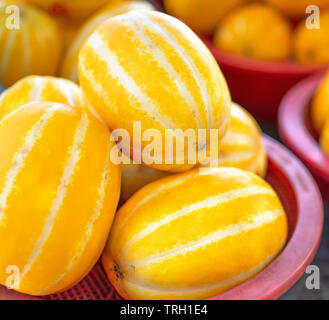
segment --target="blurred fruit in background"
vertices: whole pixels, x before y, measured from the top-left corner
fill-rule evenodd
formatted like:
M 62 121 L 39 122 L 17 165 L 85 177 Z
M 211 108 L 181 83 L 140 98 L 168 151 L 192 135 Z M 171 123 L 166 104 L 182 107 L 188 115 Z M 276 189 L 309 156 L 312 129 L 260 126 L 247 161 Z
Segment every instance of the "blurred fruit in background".
M 303 20 L 299 23 L 296 29 L 294 39 L 294 45 L 295 55 L 297 62 L 305 64 L 329 64 L 329 10 L 322 10 L 320 16 L 320 29 L 312 29 L 308 28 L 305 21 Z
M 65 78 L 71 79 L 73 81 L 78 82 L 78 57 L 80 50 L 82 46 L 85 41 L 100 24 L 109 18 L 115 16 L 134 10 L 151 10 L 155 8 L 149 3 L 145 1 L 138 1 L 122 0 L 122 1 L 110 4 L 97 13 L 91 17 L 86 21 L 78 32 L 74 35 L 70 45 L 65 55 L 62 67 L 61 68 L 61 76 Z
M 317 91 L 313 99 L 311 110 L 311 118 L 313 125 L 317 132 L 318 133 L 320 133 L 329 117 L 329 71 L 323 79 L 321 84 L 317 90 Z
M 32 74 L 45 75 L 54 75 L 57 70 L 61 52 L 62 42 L 56 22 L 47 14 L 33 7 L 17 1 L 0 0 L 0 82 L 4 87 L 8 87 L 24 76 Z M 7 27 L 9 14 L 4 9 L 10 5 L 16 5 L 19 9 L 19 23 L 18 28 L 11 29 Z
M 61 103 L 72 106 L 84 108 L 84 102 L 80 88 L 74 83 L 68 80 L 64 79 L 45 76 L 29 76 L 20 80 L 0 95 L 0 120 L 12 111 L 29 102 L 48 101 Z
M 281 11 L 290 17 L 296 19 L 304 17 L 306 13 L 306 8 L 311 5 L 315 5 L 322 9 L 329 6 L 329 0 L 264 0 L 280 9 Z
M 177 0 L 164 0 L 164 5 L 167 12 L 183 21 L 191 27 L 195 31 L 204 34 L 208 35 L 212 33 L 220 20 L 222 18 L 232 9 L 237 6 L 247 1 L 245 0 Z
M 86 17 L 102 7 L 107 4 L 116 2 L 120 2 L 122 0 L 23 0 L 25 1 L 38 6 L 43 9 L 47 11 L 51 14 L 57 16 L 61 16 L 74 18 L 79 19 Z
M 217 48 L 225 52 L 239 55 L 255 59 L 270 61 L 285 61 L 291 56 L 292 31 L 292 27 L 289 21 L 275 9 L 264 4 L 256 3 L 242 6 L 234 10 L 223 18 L 216 31 L 214 37 L 214 43 Z
M 158 130 L 160 137 L 156 145 L 160 147 L 160 151 L 155 153 L 154 158 L 145 156 L 147 152 L 143 153 L 143 164 L 156 169 L 175 172 L 188 170 L 197 163 L 188 160 L 191 148 L 197 156 L 209 147 L 210 129 L 217 129 L 219 137 L 223 136 L 227 128 L 231 103 L 229 90 L 220 68 L 204 44 L 188 27 L 178 20 L 165 14 L 153 11 L 142 11 L 136 10 L 105 21 L 88 39 L 79 53 L 79 79 L 89 107 L 94 110 L 108 125 L 112 130 L 125 129 L 133 136 L 133 121 L 140 121 L 143 135 L 147 129 Z M 136 157 L 141 157 L 140 153 L 149 143 L 141 140 L 141 148 L 133 148 L 133 142 L 124 140 L 122 144 L 125 149 L 130 151 L 132 157 L 133 149 Z M 200 128 L 205 130 L 205 137 L 188 137 L 182 133 L 188 130 L 197 133 Z M 171 160 L 164 164 L 165 150 L 172 147 L 174 151 Z
M 57 19 L 56 17 L 57 26 L 58 24 L 63 40 L 63 53 L 62 58 L 63 60 L 63 56 L 74 39 L 79 30 L 83 24 L 85 19 L 81 20 L 73 20 L 66 18 L 62 17 L 58 17 Z

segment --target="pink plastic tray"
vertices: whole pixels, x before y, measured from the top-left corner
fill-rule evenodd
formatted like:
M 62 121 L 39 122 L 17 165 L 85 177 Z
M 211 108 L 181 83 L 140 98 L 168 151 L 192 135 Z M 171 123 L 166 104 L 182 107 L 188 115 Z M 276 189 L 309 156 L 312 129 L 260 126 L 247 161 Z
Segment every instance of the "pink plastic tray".
M 278 121 L 280 134 L 284 142 L 307 166 L 313 174 L 318 183 L 324 197 L 329 205 L 329 157 L 323 152 L 318 143 L 318 137 L 313 128 L 310 120 L 309 111 L 313 96 L 325 73 L 319 73 L 299 83 L 288 92 L 282 101 L 280 108 Z
M 222 294 L 212 298 L 217 300 L 234 299 L 275 299 L 279 297 L 293 285 L 301 276 L 312 260 L 316 252 L 321 238 L 323 223 L 323 208 L 321 196 L 312 177 L 300 161 L 281 145 L 270 138 L 264 137 L 269 159 L 269 168 L 266 180 L 277 190 L 288 216 L 289 228 L 289 237 L 287 245 L 275 261 L 271 263 L 268 267 L 250 280 Z M 86 278 L 73 288 L 65 292 L 46 297 L 42 299 L 71 300 L 90 300 L 121 299 L 108 281 L 101 265 L 98 263 Z M 21 299 L 25 300 L 38 299 L 0 287 L 0 299 Z

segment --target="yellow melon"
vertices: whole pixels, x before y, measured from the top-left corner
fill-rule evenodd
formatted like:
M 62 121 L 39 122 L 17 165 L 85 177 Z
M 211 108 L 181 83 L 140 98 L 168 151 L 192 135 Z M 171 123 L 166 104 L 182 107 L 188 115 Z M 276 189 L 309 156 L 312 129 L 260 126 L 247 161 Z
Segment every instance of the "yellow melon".
M 38 9 L 17 1 L 5 0 L 0 0 L 0 82 L 4 87 L 8 87 L 24 76 L 32 74 L 45 75 L 54 75 L 57 70 L 61 51 L 62 42 L 56 22 L 49 16 Z M 19 8 L 14 10 L 11 8 Z
M 316 129 L 318 133 L 320 133 L 325 124 L 328 119 L 329 121 L 329 71 L 325 76 L 314 97 L 311 108 L 311 117 L 314 128 Z
M 141 137 L 150 134 L 150 130 L 157 130 L 161 137 L 157 144 L 162 149 L 151 160 L 151 156 L 142 159 L 144 164 L 155 169 L 167 171 L 184 171 L 196 165 L 188 160 L 188 147 L 195 148 L 198 154 L 209 146 L 209 135 L 199 138 L 199 129 L 204 129 L 208 134 L 209 129 L 217 129 L 219 137 L 223 135 L 227 127 L 231 102 L 228 88 L 224 77 L 215 60 L 201 40 L 185 25 L 178 20 L 165 14 L 153 11 L 140 11 L 136 10 L 107 20 L 88 38 L 80 52 L 79 61 L 79 79 L 89 107 L 97 113 L 108 125 L 112 129 L 125 129 L 133 140 L 134 134 L 134 121 L 141 127 Z M 148 144 L 145 139 L 141 143 L 141 148 L 133 148 L 133 142 L 124 141 L 123 146 L 140 159 Z M 177 145 L 183 145 L 176 153 L 172 154 L 172 163 L 163 160 L 169 154 L 164 150 L 169 139 L 165 140 L 166 135 L 174 140 L 173 150 L 177 150 Z M 186 138 L 186 130 L 195 135 Z
M 84 107 L 84 103 L 81 90 L 76 84 L 68 80 L 59 78 L 44 76 L 29 76 L 20 80 L 0 95 L 0 120 L 6 115 L 21 106 L 27 103 L 41 101 L 56 102 L 78 107 Z
M 219 166 L 233 167 L 249 171 L 257 174 L 263 177 L 265 176 L 267 168 L 267 157 L 262 138 L 262 133 L 256 121 L 247 111 L 233 102 L 231 110 L 231 121 L 227 132 L 224 137 L 220 142 L 219 149 L 219 157 L 218 162 Z M 212 165 L 209 158 L 209 162 L 206 166 Z
M 212 33 L 219 22 L 229 11 L 247 1 L 245 0 L 175 0 L 164 0 L 164 5 L 168 13 L 173 15 L 187 23 L 190 27 L 196 31 L 204 34 L 208 34 Z
M 218 166 L 234 167 L 253 172 L 263 177 L 266 175 L 267 167 L 267 154 L 262 139 L 261 130 L 253 117 L 249 113 L 236 103 L 232 103 L 230 124 L 227 132 L 224 137 L 220 142 L 219 148 Z M 122 165 L 121 203 L 127 201 L 133 194 L 146 185 L 152 182 L 169 175 L 169 173 L 145 167 L 140 165 L 130 163 Z M 200 165 L 200 167 L 210 167 L 213 163 L 206 159 L 209 164 Z
M 8 267 L 17 271 L 15 280 L 10 284 L 15 290 L 32 295 L 43 295 L 55 293 L 71 287 L 84 277 L 97 261 L 104 247 L 117 205 L 120 188 L 120 167 L 113 164 L 109 156 L 113 143 L 110 139 L 110 132 L 102 123 L 82 110 L 62 104 L 47 102 L 34 102 L 20 107 L 0 121 L 0 240 L 2 244 L 0 252 L 0 284 L 8 286 Z
M 267 266 L 278 254 L 283 247 L 287 236 L 287 219 L 279 199 L 274 190 L 263 180 L 255 174 L 235 168 L 208 168 L 192 170 L 186 173 L 178 174 L 159 180 L 146 186 L 129 199 L 117 212 L 102 259 L 104 267 L 110 280 L 122 297 L 128 299 L 201 299 L 211 297 L 231 288 L 250 278 Z
M 65 78 L 71 79 L 73 81 L 78 82 L 78 58 L 80 50 L 85 41 L 101 23 L 110 18 L 133 10 L 138 10 L 142 9 L 149 10 L 153 9 L 152 5 L 146 2 L 142 1 L 134 1 L 126 0 L 121 2 L 117 2 L 109 5 L 102 9 L 100 12 L 96 13 L 86 21 L 74 37 L 65 55 L 63 64 L 61 68 L 61 76 Z
M 252 3 L 236 9 L 226 16 L 219 25 L 214 36 L 214 43 L 217 48 L 227 53 L 239 55 L 255 59 L 270 61 L 283 61 L 289 58 L 291 53 L 292 32 L 292 28 L 289 21 L 276 10 L 271 7 L 261 3 Z

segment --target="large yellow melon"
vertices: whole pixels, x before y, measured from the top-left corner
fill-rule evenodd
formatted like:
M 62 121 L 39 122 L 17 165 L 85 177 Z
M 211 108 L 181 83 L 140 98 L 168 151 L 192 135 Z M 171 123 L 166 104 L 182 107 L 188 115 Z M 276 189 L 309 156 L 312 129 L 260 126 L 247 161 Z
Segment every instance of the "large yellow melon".
M 208 133 L 210 129 L 216 129 L 219 137 L 223 135 L 227 127 L 231 102 L 227 84 L 215 60 L 201 40 L 185 25 L 178 20 L 165 14 L 153 11 L 133 11 L 110 19 L 105 22 L 88 38 L 80 52 L 79 61 L 79 79 L 88 104 L 112 129 L 124 129 L 130 134 L 131 142 L 123 141 L 124 148 L 130 150 L 130 158 L 134 153 L 138 158 L 143 154 L 143 163 L 155 169 L 167 171 L 184 171 L 196 165 L 188 160 L 188 147 L 196 149 L 197 154 L 209 147 L 209 134 L 198 139 L 198 129 L 203 129 Z M 157 144 L 161 150 L 152 157 L 148 154 L 145 159 L 145 148 L 151 143 L 141 139 L 141 148 L 133 148 L 134 122 L 141 128 L 141 136 L 151 135 L 150 129 L 160 134 Z M 179 152 L 173 154 L 173 163 L 164 162 L 164 157 L 169 157 L 165 150 L 166 142 L 170 146 L 170 139 L 165 140 L 166 134 L 175 141 L 171 146 Z M 188 139 L 186 135 L 191 134 Z M 180 148 L 176 148 L 179 143 Z
M 220 142 L 219 149 L 218 166 L 234 167 L 252 172 L 264 177 L 267 170 L 267 154 L 263 143 L 261 130 L 253 117 L 244 109 L 235 103 L 232 103 L 230 124 L 226 134 Z M 131 163 L 122 166 L 121 203 L 127 201 L 133 194 L 146 185 L 170 174 L 168 173 Z M 208 157 L 208 163 L 199 166 L 208 167 L 214 164 Z
M 0 240 L 2 244 L 0 252 L 0 284 L 8 286 L 8 270 L 16 270 L 16 278 L 10 284 L 15 290 L 32 295 L 45 295 L 68 289 L 84 277 L 97 261 L 104 247 L 112 222 L 118 201 L 120 188 L 120 168 L 110 161 L 110 151 L 114 144 L 110 139 L 110 132 L 102 123 L 81 109 L 61 104 L 46 102 L 35 102 L 20 107 L 0 121 Z
M 314 97 L 311 108 L 311 117 L 314 128 L 316 129 L 318 133 L 320 133 L 325 124 L 328 119 L 329 121 L 329 72 L 328 72 L 323 79 Z
M 228 53 L 266 61 L 284 61 L 288 59 L 291 53 L 292 33 L 292 28 L 288 19 L 281 15 L 279 11 L 272 7 L 261 3 L 252 3 L 238 8 L 234 10 L 225 17 L 219 25 L 214 36 L 214 43 L 217 48 Z
M 279 199 L 274 190 L 263 180 L 253 173 L 232 168 L 212 168 L 210 169 L 196 169 L 159 180 L 146 186 L 129 199 L 117 212 L 102 259 L 104 267 L 110 280 L 122 297 L 128 299 L 201 299 L 211 297 L 231 288 L 250 278 L 267 266 L 277 256 L 284 245 L 287 235 L 287 219 Z
M 111 3 L 122 1 L 120 0 L 24 0 L 38 6 L 43 9 L 56 16 L 61 16 L 77 18 L 81 19 L 82 17 L 86 17 L 102 7 L 107 4 L 113 2 Z
M 44 76 L 29 76 L 20 80 L 0 95 L 0 120 L 6 115 L 12 111 L 25 104 L 31 102 L 44 101 L 61 103 L 77 107 L 84 107 L 84 102 L 80 88 L 74 83 L 68 80 L 59 78 Z
M 219 22 L 229 11 L 247 1 L 245 0 L 164 0 L 164 5 L 168 13 L 173 15 L 182 20 L 186 23 L 193 29 L 198 32 L 205 34 L 209 34 L 214 30 L 216 26 Z
M 0 82 L 4 87 L 8 87 L 24 76 L 33 74 L 44 75 L 54 75 L 57 70 L 61 51 L 62 42 L 56 22 L 49 16 L 45 13 L 33 7 L 17 1 L 4 0 L 0 0 Z M 15 5 L 19 9 L 17 17 L 14 14 L 11 5 Z M 18 29 L 14 28 L 14 21 L 19 21 L 17 25 Z
M 61 68 L 61 76 L 65 78 L 71 79 L 73 81 L 78 82 L 78 58 L 80 50 L 82 46 L 85 41 L 101 23 L 110 18 L 133 10 L 138 10 L 142 9 L 149 10 L 153 9 L 152 5 L 144 1 L 138 1 L 122 0 L 122 2 L 116 2 L 105 7 L 99 12 L 95 14 L 86 21 L 77 33 L 73 39 L 65 55 L 63 64 Z

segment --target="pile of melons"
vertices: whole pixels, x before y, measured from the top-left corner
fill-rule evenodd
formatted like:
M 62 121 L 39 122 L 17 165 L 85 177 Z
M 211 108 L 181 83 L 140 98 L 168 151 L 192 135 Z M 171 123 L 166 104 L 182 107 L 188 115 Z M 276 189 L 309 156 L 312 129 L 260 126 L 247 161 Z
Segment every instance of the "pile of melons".
M 201 299 L 211 297 L 231 288 L 252 277 L 272 262 L 285 245 L 287 234 L 286 214 L 276 193 L 265 180 L 267 160 L 260 129 L 250 114 L 232 102 L 226 82 L 215 60 L 200 39 L 184 24 L 171 16 L 157 12 L 147 3 L 132 1 L 14 1 L 0 0 L 0 14 L 4 17 L 0 21 L 0 81 L 6 89 L 0 98 L 0 283 L 27 294 L 41 296 L 68 290 L 84 278 L 101 256 L 104 268 L 111 282 L 121 296 L 128 299 Z M 136 163 L 135 152 L 141 156 L 131 139 L 123 143 L 117 139 L 116 132 L 123 128 L 134 138 L 134 121 L 141 122 L 141 136 L 156 128 L 161 138 L 168 129 L 173 138 L 174 150 L 178 143 L 184 147 L 200 145 L 196 153 L 206 152 L 206 162 L 190 164 L 187 152 L 180 159 L 175 152 L 173 164 L 162 161 L 150 162 L 142 156 L 142 164 Z M 31 5 L 32 3 L 60 18 L 62 27 L 68 17 L 84 17 L 99 9 L 72 38 L 71 29 L 66 45 L 53 17 Z M 8 30 L 2 24 L 5 18 L 4 7 L 10 5 L 19 6 L 22 29 Z M 181 136 L 177 130 L 205 130 L 205 137 L 191 141 Z M 212 166 L 211 131 L 216 132 L 218 166 Z M 19 271 L 15 281 L 8 283 L 8 269 L 14 265 Z M 113 152 L 127 159 L 125 166 L 115 163 L 112 159 Z M 164 140 L 157 160 L 167 158 L 167 146 Z M 143 140 L 140 151 L 149 145 Z
M 256 1 L 244 0 L 225 0 L 221 1 L 213 0 L 163 0 L 167 12 L 186 22 L 197 33 L 213 37 L 214 45 L 220 50 L 227 53 L 264 61 L 281 62 L 296 62 L 302 64 L 329 64 L 329 0 L 260 0 Z
M 320 137 L 320 144 L 325 153 L 329 156 L 329 72 L 327 72 L 320 85 L 314 97 L 311 108 L 311 118 L 313 126 L 317 133 Z

